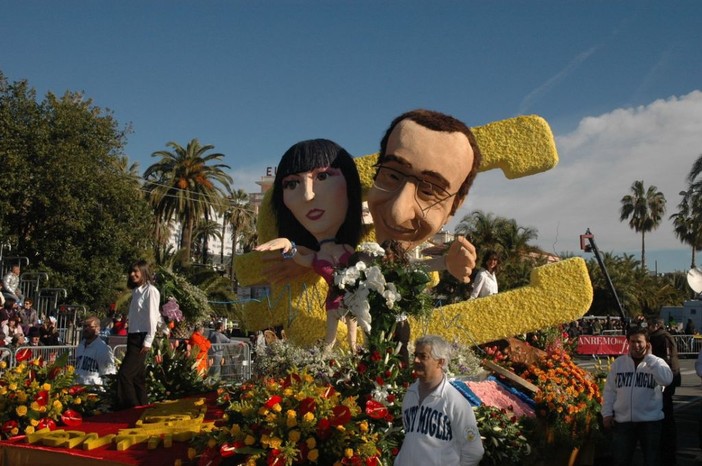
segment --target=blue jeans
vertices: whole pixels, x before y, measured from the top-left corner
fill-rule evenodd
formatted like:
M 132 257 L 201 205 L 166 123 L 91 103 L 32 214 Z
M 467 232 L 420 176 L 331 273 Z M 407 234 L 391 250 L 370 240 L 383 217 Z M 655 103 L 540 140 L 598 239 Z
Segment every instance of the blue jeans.
M 644 457 L 644 466 L 661 466 L 661 454 L 660 450 L 663 421 L 653 421 L 649 422 L 638 422 L 616 423 L 613 430 L 612 445 L 615 466 L 630 466 L 637 443 L 639 443 Z

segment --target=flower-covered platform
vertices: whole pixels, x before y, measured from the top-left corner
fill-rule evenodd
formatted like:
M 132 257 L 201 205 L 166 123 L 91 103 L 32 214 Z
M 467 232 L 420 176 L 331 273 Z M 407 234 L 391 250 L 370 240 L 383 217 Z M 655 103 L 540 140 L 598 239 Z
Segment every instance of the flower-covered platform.
M 80 425 L 71 427 L 65 426 L 52 432 L 38 432 L 34 434 L 17 436 L 0 442 L 0 466 L 32 466 L 41 465 L 64 466 L 83 466 L 99 464 L 105 466 L 144 465 L 157 466 L 173 466 L 178 459 L 187 460 L 190 439 L 197 433 L 204 431 L 216 419 L 222 418 L 222 411 L 216 405 L 216 394 L 212 393 L 203 398 L 190 398 L 171 403 L 159 403 L 85 418 Z M 72 448 L 51 445 L 70 443 L 78 443 Z M 193 406 L 197 406 L 199 415 L 193 416 Z M 83 439 L 81 434 L 87 434 Z

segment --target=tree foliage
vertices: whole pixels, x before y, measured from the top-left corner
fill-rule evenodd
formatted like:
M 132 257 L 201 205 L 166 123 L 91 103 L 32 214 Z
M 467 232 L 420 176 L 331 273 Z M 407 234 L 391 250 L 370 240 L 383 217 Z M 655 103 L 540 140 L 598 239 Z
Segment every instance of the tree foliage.
M 645 233 L 655 230 L 660 224 L 666 209 L 666 199 L 662 192 L 658 191 L 657 187 L 652 185 L 645 189 L 643 180 L 636 180 L 631 187 L 631 193 L 624 196 L 621 200 L 620 221 L 629 220 L 629 226 L 637 232 L 641 233 L 641 268 L 646 270 L 645 253 Z
M 115 288 L 124 286 L 126 265 L 144 254 L 151 213 L 137 182 L 130 172 L 122 152 L 129 128 L 121 128 L 110 112 L 98 107 L 80 93 L 67 92 L 60 98 L 50 92 L 39 102 L 34 89 L 25 81 L 9 82 L 0 72 L 0 157 L 3 175 L 0 179 L 0 238 L 13 244 L 13 253 L 30 259 L 29 271 L 46 271 L 50 277 L 47 286 L 65 288 L 73 302 L 95 306 L 105 305 L 114 298 Z

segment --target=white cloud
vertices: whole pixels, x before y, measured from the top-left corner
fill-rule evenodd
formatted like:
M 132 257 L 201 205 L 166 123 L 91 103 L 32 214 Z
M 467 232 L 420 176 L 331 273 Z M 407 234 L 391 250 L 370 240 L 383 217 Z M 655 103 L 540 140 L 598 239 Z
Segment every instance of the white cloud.
M 694 161 L 702 152 L 702 91 L 694 91 L 684 96 L 658 100 L 646 106 L 617 109 L 602 115 L 584 118 L 574 132 L 556 137 L 560 160 L 559 165 L 551 171 L 511 182 L 497 172 L 480 174 L 468 200 L 452 223 L 452 227 L 464 215 L 475 209 L 480 209 L 517 220 L 520 225 L 535 227 L 539 232 L 539 245 L 548 252 L 579 251 L 578 237 L 589 227 L 595 235 L 600 250 L 619 252 L 640 250 L 640 235 L 631 230 L 626 222 L 619 222 L 620 201 L 635 180 L 643 180 L 646 186 L 653 184 L 667 197 L 667 210 L 664 221 L 658 229 L 646 235 L 646 249 L 652 251 L 658 249 L 688 249 L 674 237 L 668 216 L 675 211 L 680 198 L 679 192 L 686 188 L 686 177 Z

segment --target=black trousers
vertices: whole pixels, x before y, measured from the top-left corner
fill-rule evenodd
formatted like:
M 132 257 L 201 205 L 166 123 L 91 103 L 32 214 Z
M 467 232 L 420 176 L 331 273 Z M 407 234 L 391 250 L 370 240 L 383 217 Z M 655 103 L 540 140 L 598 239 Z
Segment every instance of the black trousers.
M 125 355 L 117 375 L 117 404 L 119 409 L 125 409 L 137 406 L 148 404 L 148 399 L 146 387 L 146 359 L 147 353 L 141 354 L 146 332 L 129 333 L 127 339 L 127 347 Z

